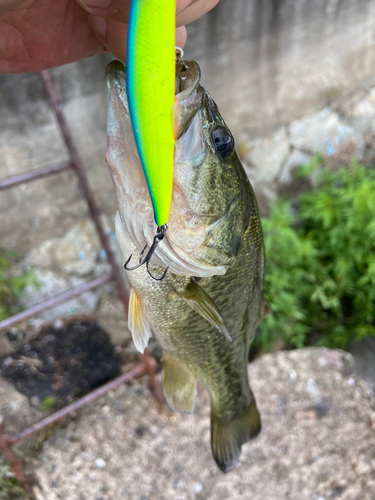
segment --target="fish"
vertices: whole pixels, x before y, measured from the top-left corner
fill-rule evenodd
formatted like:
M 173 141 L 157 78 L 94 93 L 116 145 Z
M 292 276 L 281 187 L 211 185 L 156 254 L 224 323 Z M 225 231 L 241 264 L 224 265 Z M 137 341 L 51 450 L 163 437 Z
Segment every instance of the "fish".
M 128 26 L 126 80 L 127 91 L 131 121 L 139 155 L 147 182 L 154 210 L 154 220 L 159 227 L 168 223 L 172 195 L 174 143 L 173 114 L 175 79 L 175 30 L 176 0 L 132 0 Z
M 142 353 L 153 334 L 163 349 L 162 379 L 166 400 L 173 410 L 184 413 L 193 413 L 196 399 L 196 379 L 200 378 L 209 392 L 211 403 L 211 450 L 219 469 L 225 473 L 233 469 L 239 461 L 242 445 L 259 434 L 261 422 L 255 399 L 248 380 L 248 352 L 258 324 L 269 312 L 269 306 L 263 295 L 264 266 L 265 258 L 263 236 L 256 197 L 236 151 L 233 137 L 213 100 L 200 84 L 200 67 L 195 61 L 177 61 L 176 68 L 174 123 L 177 139 L 175 143 L 173 189 L 168 232 L 157 247 L 150 263 L 153 274 L 163 273 L 168 265 L 170 270 L 162 281 L 154 281 L 143 266 L 127 274 L 130 290 L 128 322 L 136 348 Z M 106 158 L 118 201 L 118 212 L 116 216 L 116 235 L 124 260 L 130 254 L 139 254 L 145 246 L 151 244 L 155 231 L 152 204 L 140 163 L 132 130 L 126 91 L 125 68 L 121 62 L 115 61 L 107 66 L 108 105 Z M 183 85 L 180 77 L 184 70 Z

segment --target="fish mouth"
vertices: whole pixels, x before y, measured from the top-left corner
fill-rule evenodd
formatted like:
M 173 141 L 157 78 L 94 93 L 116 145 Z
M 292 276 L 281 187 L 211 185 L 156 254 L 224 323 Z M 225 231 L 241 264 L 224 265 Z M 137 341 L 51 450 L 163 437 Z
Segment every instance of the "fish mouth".
M 194 61 L 184 61 L 182 62 L 176 62 L 175 93 L 175 100 L 173 113 L 174 125 L 174 133 L 176 140 L 180 139 L 190 125 L 197 112 L 203 107 L 205 91 L 200 85 L 201 72 L 198 64 Z
M 114 185 L 118 202 L 118 215 L 116 219 L 116 231 L 123 258 L 127 259 L 131 253 L 140 252 L 146 245 L 150 246 L 156 233 L 156 228 L 151 200 L 137 150 L 133 134 L 126 91 L 126 78 L 125 67 L 120 61 L 113 61 L 107 67 L 108 103 L 107 132 L 107 150 L 105 156 Z M 194 252 L 203 244 L 208 226 L 199 226 L 189 214 L 189 207 L 184 206 L 183 186 L 179 185 L 174 172 L 174 181 L 169 226 L 165 237 L 158 246 L 150 262 L 164 268 L 169 267 L 174 274 L 183 276 L 188 275 L 203 277 L 226 273 L 226 266 L 215 266 L 193 258 Z M 200 114 L 205 102 L 205 91 L 200 85 L 200 69 L 196 61 L 183 61 L 184 69 L 180 63 L 176 63 L 176 90 L 174 110 L 174 131 L 177 138 L 175 145 L 175 167 L 177 161 L 185 161 L 185 168 L 189 167 L 192 145 L 196 150 L 196 155 L 203 151 L 205 144 L 202 138 Z M 185 72 L 181 80 L 181 70 Z

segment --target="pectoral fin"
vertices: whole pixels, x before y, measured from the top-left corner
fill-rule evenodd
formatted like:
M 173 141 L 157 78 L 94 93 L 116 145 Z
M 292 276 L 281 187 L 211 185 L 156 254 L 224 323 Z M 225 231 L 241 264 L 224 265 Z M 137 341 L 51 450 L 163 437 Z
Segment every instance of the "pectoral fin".
M 272 309 L 270 304 L 267 299 L 263 298 L 262 302 L 261 303 L 259 321 L 260 322 L 264 319 L 270 314 L 272 314 Z
M 194 410 L 196 394 L 196 383 L 195 378 L 172 359 L 166 355 L 164 355 L 163 362 L 163 386 L 166 399 L 170 407 L 175 411 L 185 413 L 190 413 Z
M 133 339 L 135 346 L 139 352 L 143 353 L 148 344 L 148 342 L 152 335 L 151 329 L 147 319 L 145 315 L 142 303 L 137 293 L 131 287 L 129 301 L 128 324 L 129 330 L 131 331 Z
M 239 460 L 242 445 L 259 434 L 261 427 L 260 417 L 256 406 L 255 399 L 251 404 L 244 409 L 241 415 L 232 419 L 228 422 L 223 422 L 220 418 L 214 407 L 211 408 L 211 445 L 214 458 L 219 468 L 225 473 L 233 469 Z
M 232 342 L 232 339 L 225 325 L 224 320 L 217 306 L 204 289 L 199 286 L 196 281 L 192 278 L 190 282 L 184 290 L 176 292 L 180 298 L 184 300 L 189 306 L 218 330 L 226 339 Z

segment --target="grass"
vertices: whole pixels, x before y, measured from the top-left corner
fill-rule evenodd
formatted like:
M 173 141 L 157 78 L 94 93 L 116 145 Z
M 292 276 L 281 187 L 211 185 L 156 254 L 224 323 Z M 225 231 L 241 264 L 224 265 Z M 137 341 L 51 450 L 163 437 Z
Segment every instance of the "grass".
M 14 475 L 11 471 L 9 464 L 5 461 L 4 457 L 0 455 L 0 500 L 25 500 L 28 498 L 25 491 L 19 486 L 17 480 Z

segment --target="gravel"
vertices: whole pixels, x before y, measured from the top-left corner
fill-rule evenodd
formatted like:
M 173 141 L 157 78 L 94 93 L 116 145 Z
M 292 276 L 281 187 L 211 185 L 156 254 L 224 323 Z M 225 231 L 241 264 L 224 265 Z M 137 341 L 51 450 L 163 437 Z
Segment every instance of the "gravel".
M 249 375 L 262 417 L 263 430 L 256 440 L 243 446 L 240 464 L 226 476 L 218 470 L 211 456 L 209 420 L 209 397 L 200 384 L 195 414 L 181 415 L 157 404 L 151 395 L 146 377 L 128 386 L 124 386 L 88 407 L 62 427 L 58 428 L 43 445 L 34 471 L 39 485 L 37 492 L 37 500 L 191 500 L 247 499 L 256 500 L 373 500 L 375 489 L 375 403 L 373 391 L 353 371 L 354 361 L 350 353 L 311 348 L 298 351 L 280 352 L 263 356 L 249 366 Z

